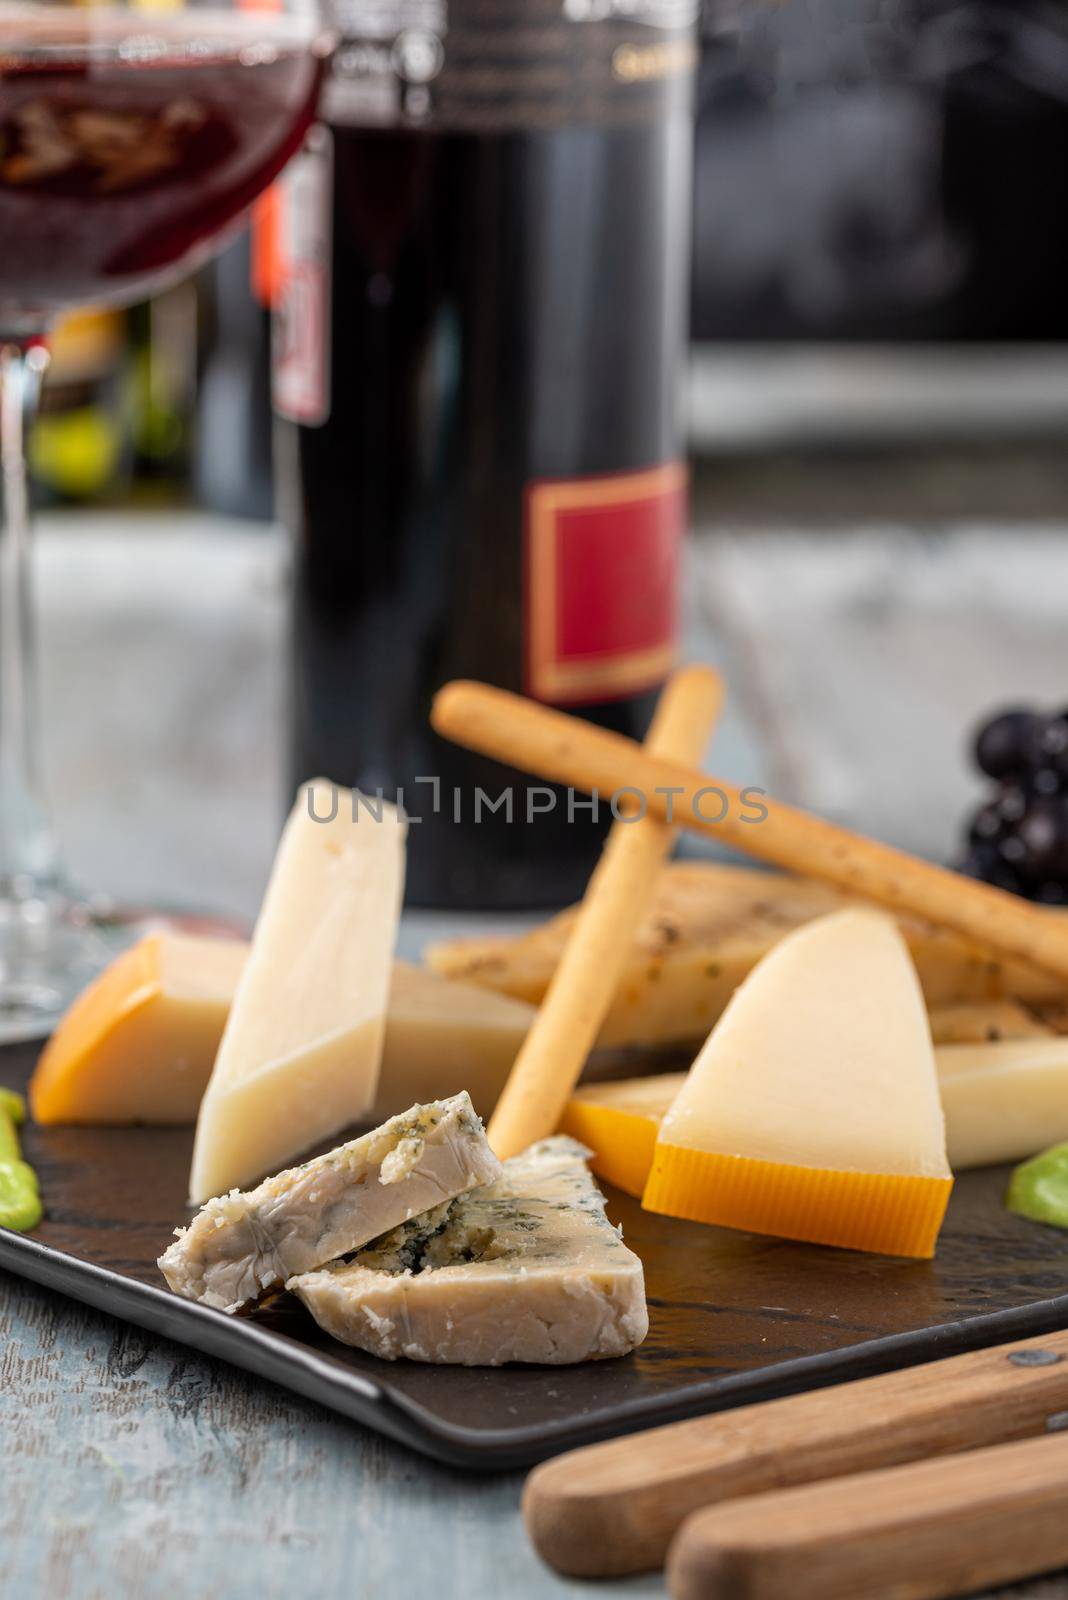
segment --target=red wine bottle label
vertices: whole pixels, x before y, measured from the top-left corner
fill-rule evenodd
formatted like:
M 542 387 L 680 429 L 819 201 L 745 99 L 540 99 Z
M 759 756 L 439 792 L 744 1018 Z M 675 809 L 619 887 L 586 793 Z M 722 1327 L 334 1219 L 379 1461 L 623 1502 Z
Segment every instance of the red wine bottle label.
M 332 136 L 327 128 L 316 126 L 276 187 L 271 222 L 271 257 L 269 277 L 272 308 L 272 385 L 274 408 L 282 416 L 307 426 L 320 426 L 328 419 L 330 407 L 329 332 L 331 304 Z
M 555 704 L 589 704 L 627 697 L 656 686 L 670 670 L 676 655 L 680 552 L 686 509 L 686 468 L 677 461 L 646 470 L 595 477 L 537 481 L 527 487 L 525 514 L 525 690 L 529 696 Z

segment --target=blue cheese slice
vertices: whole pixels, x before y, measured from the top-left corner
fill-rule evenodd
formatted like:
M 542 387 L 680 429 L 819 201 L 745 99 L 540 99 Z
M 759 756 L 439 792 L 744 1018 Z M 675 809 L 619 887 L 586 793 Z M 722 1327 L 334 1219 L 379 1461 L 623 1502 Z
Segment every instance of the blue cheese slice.
M 562 1364 L 624 1355 L 641 1343 L 648 1329 L 642 1264 L 605 1215 L 605 1201 L 587 1171 L 585 1147 L 558 1135 L 507 1161 L 497 1181 L 405 1224 L 343 1262 L 289 1278 L 287 1285 L 305 1304 L 321 1327 L 336 1339 L 383 1358 L 475 1366 L 496 1366 L 511 1362 Z
M 493 1181 L 502 1171 L 466 1092 L 452 1098 L 416 1107 L 328 1153 L 268 1179 L 247 1194 L 235 1190 L 206 1204 L 158 1261 L 165 1278 L 175 1293 L 231 1313 L 272 1286 L 349 1253 L 385 1232 L 473 1188 Z

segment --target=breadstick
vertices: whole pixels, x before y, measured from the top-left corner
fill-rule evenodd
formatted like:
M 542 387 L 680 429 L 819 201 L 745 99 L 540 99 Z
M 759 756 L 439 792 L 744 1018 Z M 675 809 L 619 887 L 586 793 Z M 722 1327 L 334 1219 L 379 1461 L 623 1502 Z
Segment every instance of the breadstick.
M 435 699 L 431 721 L 441 735 L 527 771 L 583 791 L 608 795 L 624 787 L 640 790 L 651 814 L 707 834 L 786 870 L 821 879 L 899 912 L 911 913 L 948 928 L 1002 955 L 1022 960 L 1068 982 L 1068 918 L 766 797 L 758 803 L 767 811 L 758 821 L 753 801 L 731 784 L 705 776 L 684 763 L 653 756 L 633 741 L 509 693 L 460 680 L 444 687 Z
M 561 958 L 535 1020 L 517 1056 L 487 1130 L 491 1147 L 502 1160 L 515 1155 L 533 1142 L 554 1133 L 615 993 L 638 925 L 651 900 L 661 868 L 678 831 L 653 817 L 627 820 L 625 816 L 614 822 Z M 673 674 L 663 691 L 644 747 L 652 753 L 689 762 L 700 760 L 722 703 L 722 682 L 710 668 L 688 667 Z

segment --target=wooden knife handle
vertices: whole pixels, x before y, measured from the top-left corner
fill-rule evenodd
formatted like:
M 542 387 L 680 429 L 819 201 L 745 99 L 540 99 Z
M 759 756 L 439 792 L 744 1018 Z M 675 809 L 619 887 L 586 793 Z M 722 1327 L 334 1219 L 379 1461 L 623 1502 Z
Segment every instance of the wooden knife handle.
M 1068 1412 L 1068 1332 L 1060 1332 L 828 1388 L 669 1425 L 564 1454 L 539 1466 L 528 1477 L 522 1501 L 528 1533 L 542 1558 L 559 1571 L 577 1576 L 617 1576 L 661 1567 L 673 1535 L 691 1511 L 737 1497 L 1024 1438 L 1044 1432 L 1051 1416 Z
M 1039 1574 L 1068 1562 L 1068 1434 L 1061 1434 L 750 1497 L 694 1513 L 684 1524 L 671 1547 L 667 1570 L 669 1593 L 677 1600 L 839 1600 L 936 1600 Z

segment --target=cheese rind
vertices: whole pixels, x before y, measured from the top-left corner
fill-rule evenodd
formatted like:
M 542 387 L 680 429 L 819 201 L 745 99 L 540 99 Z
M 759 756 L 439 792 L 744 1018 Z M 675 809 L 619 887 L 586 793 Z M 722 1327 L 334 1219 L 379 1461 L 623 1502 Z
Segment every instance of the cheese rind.
M 477 1366 L 522 1362 L 555 1365 L 626 1354 L 642 1341 L 648 1329 L 642 1266 L 604 1214 L 604 1200 L 587 1173 L 584 1149 L 568 1139 L 552 1138 L 507 1161 L 497 1182 L 454 1201 L 444 1210 L 381 1239 L 350 1261 L 292 1278 L 287 1284 L 331 1336 L 382 1358 Z
M 835 913 L 795 932 L 776 946 L 739 990 L 706 1043 L 661 1125 L 642 1205 L 674 1215 L 815 1242 L 895 1254 L 925 1256 L 932 1254 L 952 1186 L 926 1012 L 907 950 L 892 919 L 865 909 Z
M 638 932 L 624 975 L 598 1040 L 599 1047 L 684 1045 L 703 1040 L 738 986 L 784 935 L 836 909 L 868 906 L 825 884 L 787 874 L 709 862 L 679 862 L 666 866 L 653 903 Z M 1038 1002 L 1063 997 L 1063 987 L 1054 979 L 972 944 L 959 935 L 909 916 L 898 919 L 929 1006 L 1010 996 Z M 443 941 L 428 949 L 427 961 L 436 971 L 540 1004 L 571 930 L 576 911 L 570 909 L 522 936 Z
M 391 964 L 403 890 L 405 822 L 395 808 L 319 781 L 301 789 L 280 842 L 246 964 L 241 974 L 197 1122 L 190 1188 L 193 1203 L 256 1179 L 355 1122 L 371 1109 L 377 1089 Z
M 235 1311 L 268 1288 L 358 1248 L 380 1234 L 468 1190 L 494 1180 L 501 1170 L 466 1093 L 449 1100 L 415 1107 L 373 1131 L 305 1164 L 270 1178 L 248 1193 L 237 1192 L 209 1201 L 158 1261 L 170 1288 L 183 1296 L 227 1312 Z

